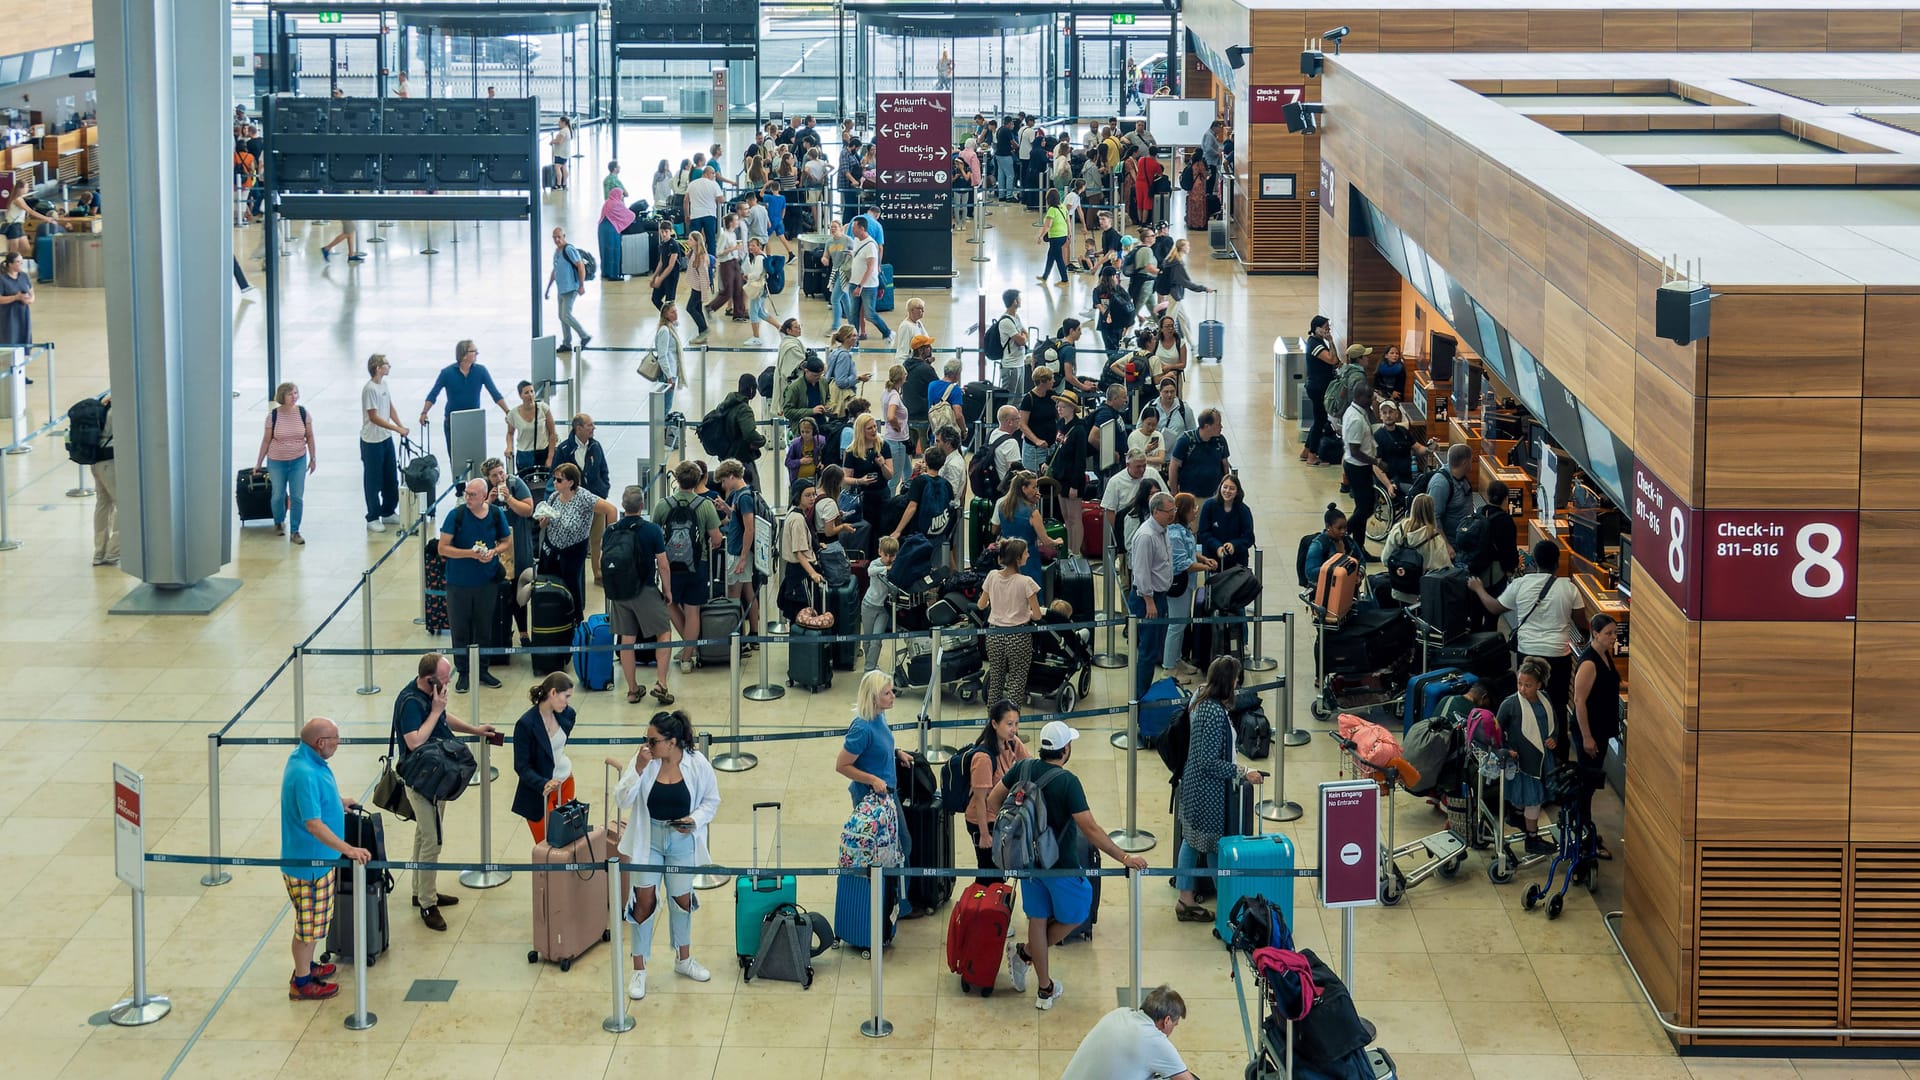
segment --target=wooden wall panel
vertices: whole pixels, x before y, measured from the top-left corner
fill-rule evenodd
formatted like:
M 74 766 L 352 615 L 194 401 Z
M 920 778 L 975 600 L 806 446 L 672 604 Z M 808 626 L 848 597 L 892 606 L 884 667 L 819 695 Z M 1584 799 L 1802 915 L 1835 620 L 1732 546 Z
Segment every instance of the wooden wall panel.
M 6 55 L 36 51 L 40 49 L 93 41 L 92 5 L 64 0 L 7 0 L 5 7 L 5 42 L 0 47 Z M 219 62 L 227 63 L 223 54 Z
M 1757 10 L 1753 12 L 1752 49 L 1757 52 L 1778 51 L 1823 51 L 1827 49 L 1827 11 L 1816 9 L 1783 9 Z
M 1454 13 L 1447 10 L 1415 9 L 1394 9 L 1380 12 L 1380 50 L 1391 52 L 1451 52 L 1454 48 Z
M 1577 306 L 1583 308 L 1588 304 L 1588 239 L 1594 231 L 1563 208 L 1547 203 L 1547 241 L 1543 268 L 1549 283 Z
M 1707 388 L 1711 396 L 1860 398 L 1866 300 L 1863 293 L 1742 293 L 1728 290 L 1716 295 L 1712 303 L 1713 335 L 1703 343 L 1707 359 Z
M 1400 342 L 1402 337 L 1401 321 L 1403 284 L 1399 274 L 1367 238 L 1348 238 L 1351 306 L 1348 313 L 1348 324 L 1344 329 L 1336 325 L 1336 339 L 1346 344 L 1366 344 L 1375 348 L 1377 356 L 1386 345 Z
M 1753 37 L 1752 12 L 1731 10 L 1682 10 L 1677 13 L 1676 49 L 1683 52 L 1694 51 L 1706 52 L 1715 51 L 1747 52 L 1751 50 Z
M 1844 841 L 1847 837 L 1852 735 L 1845 733 L 1817 732 L 1700 732 L 1699 761 L 1710 764 L 1697 771 L 1699 840 L 1778 841 L 1787 836 L 1803 841 Z
M 1920 759 L 1920 732 L 1863 732 L 1853 735 L 1850 837 L 1854 842 L 1883 842 L 1911 838 L 1920 833 L 1920 801 L 1913 797 L 1913 773 L 1902 764 Z
M 1588 371 L 1586 390 L 1581 399 L 1610 430 L 1625 439 L 1634 429 L 1634 413 L 1635 358 L 1631 346 L 1590 316 L 1584 319 L 1585 337 L 1585 353 Z
M 1920 294 L 1869 293 L 1865 298 L 1865 327 L 1863 393 L 1869 397 L 1920 397 L 1920 365 L 1914 362 L 1915 343 L 1920 341 Z
M 1858 505 L 1860 480 L 1860 442 L 1854 434 L 1860 428 L 1861 402 L 1857 399 L 1763 398 L 1707 398 L 1703 498 L 1688 502 L 1697 508 L 1850 508 Z M 1791 467 L 1783 469 L 1782 447 L 1790 447 Z
M 1783 636 L 1781 624 L 1769 622 L 1712 622 L 1700 624 L 1698 725 L 1702 731 L 1847 731 L 1851 728 L 1854 634 L 1852 623 L 1797 623 Z
M 1618 242 L 1606 236 L 1591 236 L 1587 244 L 1587 305 L 1593 316 L 1609 327 L 1626 328 L 1635 325 L 1638 307 L 1637 284 L 1639 277 L 1640 257 Z
M 1634 427 L 1630 443 L 1637 460 L 1642 461 L 1690 505 L 1699 505 L 1700 447 L 1704 438 L 1705 400 L 1693 397 L 1643 357 L 1637 359 L 1634 386 Z
M 1378 8 L 1356 9 L 1331 8 L 1323 11 L 1309 11 L 1307 15 L 1310 26 L 1307 33 L 1314 34 L 1343 25 L 1350 27 L 1351 32 L 1341 43 L 1342 49 L 1360 52 L 1375 52 L 1380 50 L 1381 32 L 1381 13 Z
M 1681 727 L 1690 730 L 1698 728 L 1697 709 L 1701 694 L 1698 678 L 1701 624 L 1688 621 L 1666 594 L 1656 588 L 1642 590 L 1634 599 L 1632 634 L 1634 660 L 1631 677 L 1634 687 L 1633 696 L 1637 713 L 1639 692 L 1643 687 L 1654 691 L 1678 710 L 1675 719 Z M 1635 573 L 1636 580 L 1650 581 L 1639 568 Z
M 1853 724 L 1855 732 L 1920 732 L 1920 709 L 1915 709 L 1915 659 L 1920 656 L 1920 623 L 1861 622 L 1856 625 L 1853 676 L 1854 711 Z
M 1544 288 L 1544 311 L 1545 351 L 1539 354 L 1575 397 L 1582 400 L 1586 398 L 1589 385 L 1585 325 L 1589 318 L 1580 306 L 1559 289 L 1550 284 Z
M 1597 52 L 1603 49 L 1603 24 L 1601 10 L 1536 10 L 1526 14 L 1529 28 L 1529 50 L 1536 52 Z
M 1894 509 L 1920 508 L 1920 446 L 1916 446 L 1916 433 L 1920 433 L 1920 398 L 1868 398 L 1862 402 L 1861 439 L 1861 506 Z
M 1528 22 L 1513 10 L 1461 10 L 1454 12 L 1454 49 L 1459 52 L 1522 52 L 1529 48 Z
M 1661 52 L 1672 51 L 1676 48 L 1677 36 L 1676 12 L 1671 11 L 1649 10 L 1608 10 L 1603 14 L 1603 47 L 1609 51 L 1646 52 Z
M 1857 571 L 1857 617 L 1862 621 L 1896 622 L 1915 619 L 1915 611 L 1920 611 L 1920 575 L 1914 572 L 1914 552 L 1920 551 L 1920 511 L 1864 510 L 1860 513 L 1859 532 L 1860 550 Z

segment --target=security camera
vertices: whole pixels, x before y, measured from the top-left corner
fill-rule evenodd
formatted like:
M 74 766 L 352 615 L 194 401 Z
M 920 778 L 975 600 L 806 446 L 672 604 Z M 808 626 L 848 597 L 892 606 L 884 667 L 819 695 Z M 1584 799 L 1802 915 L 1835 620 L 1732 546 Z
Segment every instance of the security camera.
M 1351 33 L 1351 27 L 1346 24 L 1325 32 L 1321 36 L 1323 42 L 1332 42 L 1334 54 L 1340 55 L 1340 42 Z

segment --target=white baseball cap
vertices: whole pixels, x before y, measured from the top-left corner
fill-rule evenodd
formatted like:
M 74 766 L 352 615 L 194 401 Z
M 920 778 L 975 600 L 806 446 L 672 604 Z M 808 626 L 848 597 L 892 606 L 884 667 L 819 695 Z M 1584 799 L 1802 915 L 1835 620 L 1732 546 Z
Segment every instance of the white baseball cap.
M 1073 741 L 1080 737 L 1080 732 L 1062 721 L 1056 720 L 1047 723 L 1042 729 L 1040 737 L 1040 746 L 1043 750 L 1056 751 L 1064 749 Z

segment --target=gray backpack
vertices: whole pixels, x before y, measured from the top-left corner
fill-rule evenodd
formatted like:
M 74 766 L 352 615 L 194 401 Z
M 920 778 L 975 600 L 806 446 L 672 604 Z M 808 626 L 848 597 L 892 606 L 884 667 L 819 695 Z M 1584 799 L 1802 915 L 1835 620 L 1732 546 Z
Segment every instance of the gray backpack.
M 808 912 L 793 904 L 780 904 L 764 917 L 758 950 L 748 963 L 743 973 L 743 980 L 749 982 L 756 978 L 768 978 L 801 983 L 804 989 L 810 989 L 814 973 L 810 960 L 824 952 L 836 942 L 830 923 L 825 916 Z
M 1060 862 L 1060 842 L 1042 795 L 1047 786 L 1064 773 L 1064 769 L 1056 768 L 1038 781 L 1032 778 L 1036 765 L 1009 793 L 997 814 L 992 833 L 992 851 L 995 865 L 1003 870 L 1051 869 Z

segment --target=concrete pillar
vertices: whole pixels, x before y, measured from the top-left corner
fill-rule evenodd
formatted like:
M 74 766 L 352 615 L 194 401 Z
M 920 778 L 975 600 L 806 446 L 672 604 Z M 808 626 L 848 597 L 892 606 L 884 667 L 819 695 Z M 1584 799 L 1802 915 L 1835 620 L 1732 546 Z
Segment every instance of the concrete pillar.
M 107 314 L 119 496 L 124 530 L 121 568 L 144 582 L 112 609 L 117 613 L 206 613 L 239 586 L 237 580 L 212 578 L 231 557 L 232 488 L 231 192 L 230 76 L 226 57 L 230 34 L 230 0 L 93 0 L 103 200 L 113 209 L 107 233 Z

